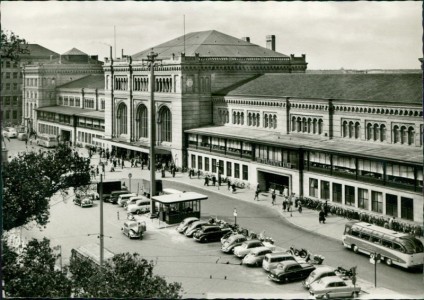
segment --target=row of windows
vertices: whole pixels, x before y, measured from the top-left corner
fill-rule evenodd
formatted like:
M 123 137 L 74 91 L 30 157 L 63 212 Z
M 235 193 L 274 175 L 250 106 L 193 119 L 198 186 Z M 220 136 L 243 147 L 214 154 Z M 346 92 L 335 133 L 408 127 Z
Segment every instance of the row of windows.
M 115 77 L 114 85 L 114 89 L 117 90 L 124 90 L 124 91 L 128 89 L 128 81 L 127 77 Z
M 83 127 L 88 128 L 99 130 L 103 130 L 105 129 L 105 125 L 104 120 L 94 119 L 90 118 L 78 117 L 77 123 L 79 127 Z
M 249 170 L 248 165 L 242 165 L 242 172 L 240 175 L 240 164 L 229 161 L 225 162 L 225 171 L 224 168 L 224 160 L 219 160 L 212 158 L 210 166 L 210 158 L 208 157 L 197 156 L 193 154 L 191 156 L 191 168 L 196 169 L 207 172 L 218 173 L 224 176 L 229 177 L 235 178 L 237 179 L 248 180 Z
M 83 131 L 78 131 L 77 136 L 77 141 L 80 142 L 94 145 L 95 144 L 99 144 L 94 142 L 93 143 L 93 138 L 103 138 L 101 137 L 103 136 L 90 133 L 82 132 Z
M 1 90 L 7 90 L 5 91 L 12 90 L 18 90 L 19 85 L 17 84 L 19 83 L 12 83 L 14 84 L 9 83 L 5 83 L 4 85 L 2 82 L 1 86 Z
M 18 63 L 17 62 L 13 62 L 13 63 L 10 61 L 1 61 L 1 67 L 4 68 L 12 68 L 10 67 L 16 68 L 18 67 Z
M 26 86 L 34 86 L 34 87 L 38 86 L 38 79 L 36 78 L 26 78 Z
M 21 101 L 21 97 L 19 96 L 2 96 L 3 100 L 2 104 L 5 105 L 10 105 L 17 106 L 19 101 Z
M 344 185 L 344 205 L 356 207 L 366 210 L 370 210 L 379 213 L 383 213 L 383 193 L 376 191 L 370 191 L 367 189 L 359 188 L 353 187 L 355 186 Z M 343 200 L 343 185 L 338 183 L 332 183 L 332 191 L 330 196 L 330 181 L 320 180 L 313 178 L 309 178 L 309 196 L 342 204 Z M 386 214 L 394 217 L 398 217 L 398 196 L 391 194 L 385 193 Z M 400 197 L 401 214 L 401 218 L 411 220 L 413 220 L 413 199 L 404 197 Z M 371 203 L 368 201 L 370 200 L 369 196 L 371 193 Z
M 2 76 L 2 78 L 9 79 L 13 78 L 14 79 L 22 78 L 22 74 L 18 72 L 1 72 Z
M 414 144 L 415 140 L 414 135 L 415 137 L 415 131 L 413 127 L 411 125 L 408 129 L 406 126 L 401 126 L 395 125 L 393 128 L 393 142 L 396 143 L 412 145 Z
M 263 118 L 263 122 L 262 127 L 267 128 L 273 128 L 273 129 L 277 128 L 277 118 L 276 114 L 270 113 L 264 113 Z M 261 118 L 259 113 L 255 113 L 249 112 L 247 115 L 247 125 L 250 126 L 259 127 L 261 124 L 260 120 Z M 232 116 L 232 124 L 240 125 L 244 125 L 245 121 L 245 116 L 244 112 L 238 111 L 233 111 Z M 229 114 L 228 110 L 224 109 L 218 109 L 219 122 L 222 124 L 229 124 Z
M 26 78 L 25 81 L 26 86 L 33 87 L 37 87 L 40 82 L 39 83 L 38 78 Z M 44 87 L 45 86 L 48 84 L 55 85 L 55 78 L 47 78 L 43 77 L 42 79 L 42 83 Z
M 94 99 L 92 98 L 84 98 L 84 108 L 89 108 L 93 109 L 95 108 L 94 105 Z
M 13 110 L 9 111 L 10 110 L 6 110 L 4 111 L 3 112 L 3 118 L 6 119 L 11 119 L 11 118 L 15 120 L 18 118 L 18 112 L 17 110 Z
M 59 128 L 56 126 L 49 125 L 45 124 L 39 124 L 38 129 L 38 133 L 41 134 L 45 134 L 56 135 L 56 137 L 59 133 Z
M 58 105 L 69 106 L 81 107 L 80 106 L 80 98 L 78 97 L 73 97 L 63 96 L 65 97 L 59 96 L 58 101 Z
M 161 92 L 168 93 L 173 92 L 173 82 L 171 77 L 167 78 L 155 77 L 155 92 Z M 134 77 L 134 83 L 133 90 L 136 91 L 149 91 L 149 81 L 148 77 Z
M 29 99 L 37 99 L 38 97 L 38 93 L 36 92 L 27 90 L 26 93 L 26 98 Z
M 291 120 L 291 131 L 294 132 L 299 132 L 317 134 L 322 134 L 323 132 L 323 120 L 320 118 L 310 118 L 295 116 L 293 116 Z

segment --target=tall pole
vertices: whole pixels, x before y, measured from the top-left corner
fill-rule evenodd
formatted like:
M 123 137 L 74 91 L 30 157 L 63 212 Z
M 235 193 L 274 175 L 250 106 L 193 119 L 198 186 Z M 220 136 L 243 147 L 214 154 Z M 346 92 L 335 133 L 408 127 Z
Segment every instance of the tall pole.
M 104 175 L 100 174 L 100 187 L 99 191 L 100 205 L 100 267 L 104 266 L 103 265 L 104 253 L 104 244 L 103 225 L 103 181 L 103 176 Z
M 375 275 L 375 289 L 377 286 L 377 253 L 374 253 L 374 261 L 375 269 L 374 267 Z

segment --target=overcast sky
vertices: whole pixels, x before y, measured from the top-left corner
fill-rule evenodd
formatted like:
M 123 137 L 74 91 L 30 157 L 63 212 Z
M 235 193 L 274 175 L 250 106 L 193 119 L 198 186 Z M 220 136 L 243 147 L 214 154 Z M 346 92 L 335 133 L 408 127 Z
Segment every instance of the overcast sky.
M 252 43 L 265 47 L 265 35 L 275 34 L 276 38 L 276 51 L 286 54 L 306 55 L 309 69 L 332 69 L 349 68 L 360 69 L 381 68 L 385 69 L 408 68 L 420 69 L 418 58 L 422 56 L 422 5 L 421 1 L 391 2 L 264 2 L 106 2 L 101 1 L 89 2 L 66 1 L 62 2 L 29 2 L 1 1 L 1 28 L 10 30 L 32 43 L 37 43 L 58 53 L 63 53 L 75 47 L 91 55 L 99 55 L 100 60 L 109 54 L 109 45 L 114 45 L 114 24 L 116 28 L 116 46 L 118 57 L 123 47 L 125 53 L 130 55 L 183 35 L 183 15 L 185 15 L 185 23 L 186 33 L 213 29 L 238 38 L 249 36 Z

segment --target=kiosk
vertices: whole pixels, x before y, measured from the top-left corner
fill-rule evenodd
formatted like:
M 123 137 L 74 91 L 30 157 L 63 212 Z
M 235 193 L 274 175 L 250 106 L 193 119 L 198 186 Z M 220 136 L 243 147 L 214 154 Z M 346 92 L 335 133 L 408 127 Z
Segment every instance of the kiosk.
M 182 193 L 157 196 L 152 197 L 153 205 L 155 205 L 159 212 L 159 220 L 167 223 L 168 224 L 174 224 L 179 223 L 183 220 L 188 217 L 195 217 L 200 218 L 201 212 L 201 201 L 209 198 L 205 195 L 193 192 L 182 192 Z

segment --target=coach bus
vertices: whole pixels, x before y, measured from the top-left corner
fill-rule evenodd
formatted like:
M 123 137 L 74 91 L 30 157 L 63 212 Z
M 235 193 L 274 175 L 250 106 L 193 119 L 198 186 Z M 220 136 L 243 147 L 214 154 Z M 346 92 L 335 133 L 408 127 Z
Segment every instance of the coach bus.
M 381 259 L 385 261 L 387 265 L 397 265 L 406 268 L 418 267 L 424 264 L 424 247 L 422 242 L 418 239 L 410 235 L 363 222 L 348 222 L 345 226 L 345 230 L 343 236 L 343 245 L 356 253 L 361 252 L 374 258 L 374 254 L 381 254 Z
M 36 144 L 47 148 L 52 148 L 57 147 L 58 143 L 57 137 L 53 135 L 43 134 L 39 134 L 37 137 Z

